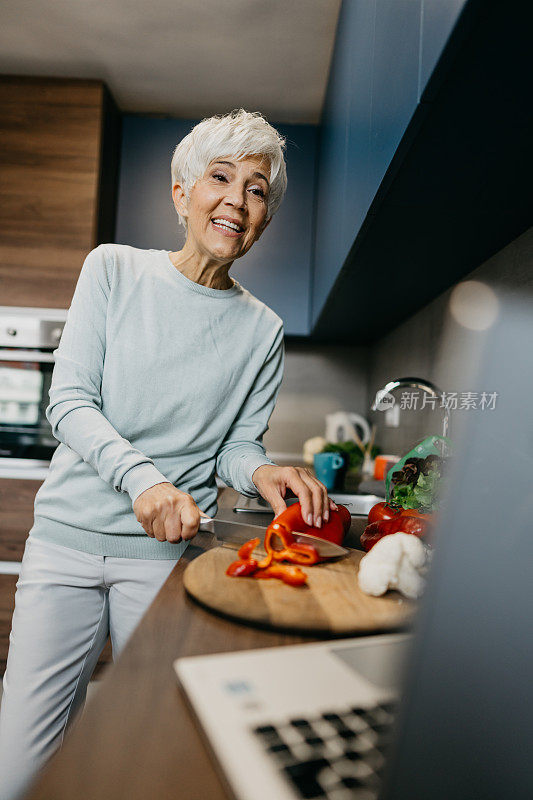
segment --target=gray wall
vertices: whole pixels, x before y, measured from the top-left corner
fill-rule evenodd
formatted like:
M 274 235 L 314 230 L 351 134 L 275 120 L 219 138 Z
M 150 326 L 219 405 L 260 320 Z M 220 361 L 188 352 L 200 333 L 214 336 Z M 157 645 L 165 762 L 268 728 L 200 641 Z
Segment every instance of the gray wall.
M 369 353 L 368 403 L 374 398 L 375 392 L 391 379 L 406 376 L 429 378 L 445 391 L 467 392 L 473 390 L 477 358 L 483 344 L 483 332 L 469 331 L 457 322 L 449 308 L 452 287 L 372 346 Z M 479 280 L 497 292 L 500 287 L 518 292 L 533 294 L 533 227 L 501 251 L 470 273 L 464 280 Z M 403 453 L 427 435 L 442 432 L 442 411 L 401 411 L 399 428 L 385 427 L 383 412 L 370 415 L 379 426 L 377 440 L 385 452 Z M 466 414 L 483 412 L 458 410 L 452 414 L 452 440 L 454 419 L 456 426 Z M 481 387 L 487 391 L 493 391 L 492 387 Z
M 286 355 L 284 377 L 276 406 L 270 421 L 270 428 L 265 435 L 264 444 L 269 453 L 288 453 L 301 455 L 303 443 L 307 439 L 325 433 L 325 414 L 342 410 L 354 411 L 367 416 L 367 348 L 341 345 L 314 345 L 304 342 L 286 341 Z

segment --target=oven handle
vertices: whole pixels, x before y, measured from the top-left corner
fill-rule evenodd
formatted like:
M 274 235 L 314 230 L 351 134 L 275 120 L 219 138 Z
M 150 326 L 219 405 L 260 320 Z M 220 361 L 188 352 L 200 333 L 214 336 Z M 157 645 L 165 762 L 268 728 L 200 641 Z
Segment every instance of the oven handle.
M 6 350 L 0 347 L 0 362 L 5 361 L 33 361 L 47 363 L 55 363 L 54 355 L 51 353 L 38 352 L 29 350 Z

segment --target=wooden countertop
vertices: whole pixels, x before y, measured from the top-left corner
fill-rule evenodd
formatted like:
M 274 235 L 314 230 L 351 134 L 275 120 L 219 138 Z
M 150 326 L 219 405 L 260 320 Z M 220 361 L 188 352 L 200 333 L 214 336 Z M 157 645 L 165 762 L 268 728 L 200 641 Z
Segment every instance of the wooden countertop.
M 215 760 L 205 745 L 185 697 L 177 683 L 171 663 L 178 657 L 317 641 L 316 637 L 294 635 L 256 629 L 219 617 L 198 606 L 184 591 L 182 579 L 184 570 L 191 561 L 207 549 L 218 545 L 211 533 L 202 532 L 195 537 L 163 586 L 115 664 L 106 669 L 96 692 L 67 736 L 62 750 L 53 757 L 28 794 L 28 800 L 71 800 L 74 796 L 88 800 L 145 800 L 152 797 L 162 800 L 179 797 L 189 800 L 228 800 L 232 795 L 219 777 Z M 238 493 L 228 488 L 220 491 L 218 518 L 268 525 L 273 515 L 234 513 L 232 509 Z M 353 520 L 347 544 L 358 547 L 358 536 L 366 523 L 366 518 Z

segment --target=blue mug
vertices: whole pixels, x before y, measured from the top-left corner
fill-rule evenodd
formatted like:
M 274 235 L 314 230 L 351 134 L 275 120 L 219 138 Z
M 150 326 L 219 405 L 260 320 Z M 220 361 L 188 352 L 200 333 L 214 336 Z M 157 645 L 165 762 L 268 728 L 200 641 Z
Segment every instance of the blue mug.
M 344 465 L 344 460 L 340 453 L 332 452 L 319 453 L 314 455 L 314 468 L 316 476 L 326 487 L 329 490 L 333 489 L 335 484 L 337 471 Z

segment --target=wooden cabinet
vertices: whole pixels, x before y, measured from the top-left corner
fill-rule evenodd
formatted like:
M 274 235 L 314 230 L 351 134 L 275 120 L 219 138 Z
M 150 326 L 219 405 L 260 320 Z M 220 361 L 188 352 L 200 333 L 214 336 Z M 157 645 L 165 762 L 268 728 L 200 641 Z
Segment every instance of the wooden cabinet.
M 12 616 L 14 608 L 14 599 L 17 579 L 18 575 L 6 574 L 0 574 L 0 677 L 4 673 L 6 665 Z
M 0 562 L 20 562 L 23 555 L 25 542 L 33 523 L 34 498 L 43 481 L 37 480 L 0 478 Z M 4 672 L 7 658 L 16 584 L 18 576 L 4 573 L 0 564 L 0 677 Z M 108 663 L 112 660 L 109 640 L 95 669 L 95 675 Z
M 89 251 L 99 243 L 113 240 L 114 235 L 120 140 L 120 113 L 103 81 L 0 76 L 0 159 L 2 178 L 0 185 L 0 296 L 2 305 L 68 308 L 84 258 Z
M 25 540 L 33 524 L 33 506 L 36 493 L 42 484 L 42 480 L 14 479 L 2 478 L 0 482 L 0 561 L 9 561 L 20 562 L 24 551 Z

